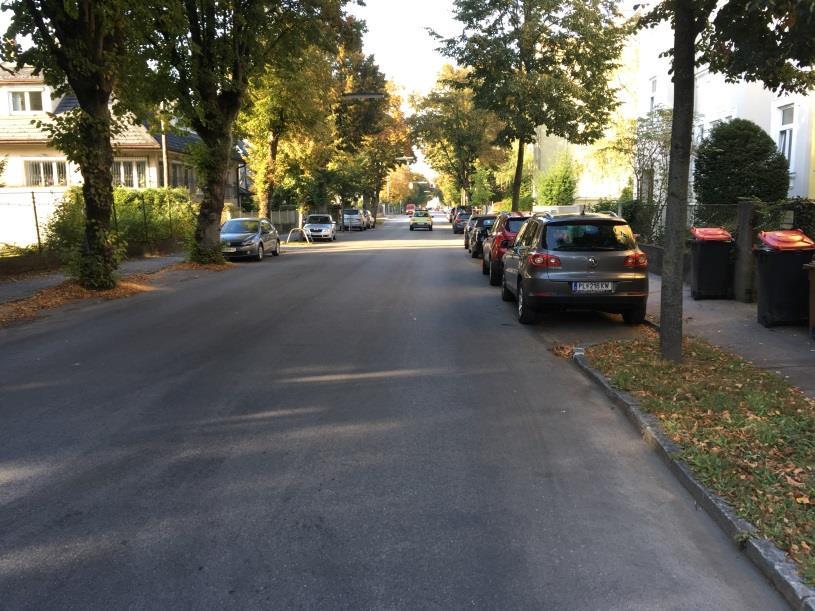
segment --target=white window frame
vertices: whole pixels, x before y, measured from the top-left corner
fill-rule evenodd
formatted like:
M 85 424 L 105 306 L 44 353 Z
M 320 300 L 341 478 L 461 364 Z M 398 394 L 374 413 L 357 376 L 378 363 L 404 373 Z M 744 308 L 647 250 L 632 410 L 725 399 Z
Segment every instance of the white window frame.
M 793 157 L 794 134 L 795 116 L 795 107 L 793 103 L 787 105 L 778 107 L 779 119 L 780 126 L 778 132 L 778 139 L 777 141 L 778 149 L 791 164 Z M 792 120 L 787 123 L 783 123 L 783 113 L 788 110 L 793 110 L 793 115 Z
M 120 174 L 117 182 L 117 177 L 113 175 L 113 185 L 136 189 L 149 188 L 149 164 L 147 158 L 141 157 L 116 157 L 113 161 L 114 165 L 111 169 L 112 173 L 116 163 L 122 164 Z M 145 163 L 144 182 L 144 186 L 138 185 L 138 172 L 137 163 Z M 124 179 L 125 175 L 124 164 L 129 164 L 131 167 L 132 176 L 134 184 L 125 184 Z
M 32 88 L 30 89 L 11 89 L 8 94 L 8 103 L 9 113 L 15 115 L 25 115 L 40 114 L 45 112 L 45 93 L 44 89 Z M 15 94 L 24 94 L 26 110 L 15 110 L 13 100 Z M 38 110 L 31 110 L 30 93 L 40 93 L 40 100 L 41 108 Z
M 67 159 L 63 158 L 43 157 L 27 157 L 23 159 L 23 166 L 25 186 L 28 187 L 53 188 L 66 187 L 71 185 L 70 174 Z M 52 168 L 52 175 L 55 181 L 52 185 L 47 185 L 42 182 L 39 184 L 30 184 L 28 163 L 51 164 Z M 58 184 L 58 174 L 57 164 L 63 164 L 65 169 L 65 184 Z M 44 172 L 40 171 L 41 176 L 44 176 Z

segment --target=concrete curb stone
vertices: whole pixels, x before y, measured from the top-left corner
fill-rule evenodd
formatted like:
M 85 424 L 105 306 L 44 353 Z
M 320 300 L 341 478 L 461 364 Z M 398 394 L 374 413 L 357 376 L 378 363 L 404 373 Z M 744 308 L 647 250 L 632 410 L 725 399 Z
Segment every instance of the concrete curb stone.
M 692 473 L 688 465 L 676 457 L 679 453 L 679 447 L 664 435 L 656 419 L 641 410 L 635 398 L 629 394 L 614 388 L 602 374 L 591 366 L 586 359 L 584 349 L 577 348 L 572 359 L 582 371 L 603 390 L 606 394 L 623 412 L 695 500 L 739 548 L 743 550 L 760 571 L 771 581 L 793 609 L 804 611 L 815 611 L 815 591 L 803 583 L 794 564 L 785 553 L 768 540 L 756 536 L 756 528 L 745 520 L 737 516 L 728 503 L 699 482 Z

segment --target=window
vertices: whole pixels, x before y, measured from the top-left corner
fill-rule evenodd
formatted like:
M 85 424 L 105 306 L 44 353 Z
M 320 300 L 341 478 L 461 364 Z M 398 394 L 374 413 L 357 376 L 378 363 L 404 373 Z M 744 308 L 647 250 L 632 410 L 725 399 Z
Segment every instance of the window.
M 11 106 L 12 112 L 37 112 L 43 110 L 42 95 L 41 91 L 31 90 L 33 91 L 13 91 L 11 94 Z
M 655 96 L 657 88 L 657 80 L 655 76 L 650 79 L 650 96 L 649 111 L 652 112 L 655 110 Z
M 781 114 L 781 129 L 779 130 L 778 145 L 779 150 L 789 161 L 791 158 L 793 134 L 794 112 L 794 107 L 791 105 L 779 109 Z
M 588 223 L 560 224 L 548 224 L 546 234 L 546 246 L 547 250 L 564 251 L 621 251 L 630 250 L 636 247 L 633 234 L 628 224 L 612 223 Z
M 124 159 L 114 161 L 112 168 L 112 176 L 114 186 L 122 186 L 134 188 L 145 188 L 147 185 L 146 175 L 147 171 L 147 162 L 143 160 L 132 160 Z
M 26 186 L 67 186 L 67 170 L 65 161 L 39 160 L 25 162 Z

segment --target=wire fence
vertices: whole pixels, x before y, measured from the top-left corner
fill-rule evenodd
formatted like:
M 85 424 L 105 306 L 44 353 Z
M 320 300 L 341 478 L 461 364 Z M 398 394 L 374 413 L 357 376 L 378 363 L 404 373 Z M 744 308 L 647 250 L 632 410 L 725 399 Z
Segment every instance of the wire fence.
M 129 194 L 125 201 L 113 206 L 111 226 L 132 245 L 138 243 L 145 246 L 153 245 L 161 241 L 182 239 L 194 218 L 195 204 L 191 201 L 164 204 L 150 196 L 146 197 L 140 191 L 133 191 L 132 198 Z M 65 190 L 14 190 L 4 189 L 0 194 L 0 244 L 20 248 L 37 247 L 42 250 L 47 238 L 47 229 L 66 194 Z M 269 218 L 280 232 L 288 231 L 298 224 L 298 210 L 272 210 Z M 240 210 L 227 208 L 224 214 L 224 219 L 240 215 Z
M 4 191 L 0 196 L 0 244 L 6 244 L 22 247 L 37 245 L 41 247 L 45 237 L 45 229 L 58 206 L 64 193 L 63 191 Z

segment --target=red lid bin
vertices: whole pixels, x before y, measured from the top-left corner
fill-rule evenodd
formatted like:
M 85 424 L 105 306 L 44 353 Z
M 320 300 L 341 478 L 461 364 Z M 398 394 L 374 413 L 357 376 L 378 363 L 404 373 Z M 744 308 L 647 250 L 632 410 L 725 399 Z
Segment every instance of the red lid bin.
M 763 245 L 769 249 L 780 251 L 796 251 L 815 250 L 815 242 L 807 236 L 800 230 L 783 230 L 760 232 L 758 236 Z
M 703 241 L 732 241 L 733 239 L 731 234 L 725 228 L 703 227 L 691 227 L 691 234 L 696 240 Z

